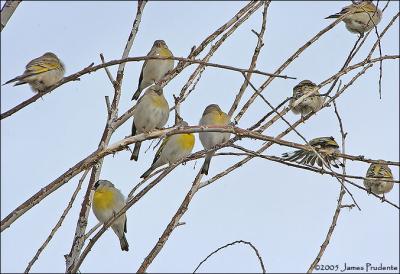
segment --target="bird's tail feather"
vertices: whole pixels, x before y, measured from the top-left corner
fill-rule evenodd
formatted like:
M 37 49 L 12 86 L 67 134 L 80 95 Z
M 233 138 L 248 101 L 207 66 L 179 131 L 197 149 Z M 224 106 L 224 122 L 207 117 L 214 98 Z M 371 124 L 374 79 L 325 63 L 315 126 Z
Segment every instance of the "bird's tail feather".
M 203 174 L 208 175 L 209 167 L 211 160 L 213 154 L 208 154 L 205 159 L 204 163 L 201 170 L 201 174 Z
M 146 172 L 142 174 L 140 178 L 145 178 L 149 176 L 154 169 L 152 165 Z
M 24 84 L 27 82 L 22 82 L 21 80 L 24 78 L 22 76 L 18 76 L 8 81 L 1 85 L 5 85 L 16 81 L 21 81 L 21 82 L 14 84 L 15 85 L 19 85 Z
M 139 154 L 141 145 L 141 142 L 136 142 L 134 148 L 133 152 L 132 152 L 130 160 L 134 160 L 137 161 L 138 159 Z
M 120 239 L 119 237 L 121 249 L 123 251 L 129 251 L 129 245 L 125 235 L 124 233 L 123 235 Z
M 331 15 L 325 18 L 326 19 L 335 19 L 340 17 L 342 15 L 340 14 L 335 14 Z
M 137 87 L 139 88 L 135 91 L 134 95 L 133 95 L 131 100 L 137 100 L 139 98 L 141 91 L 140 87 Z

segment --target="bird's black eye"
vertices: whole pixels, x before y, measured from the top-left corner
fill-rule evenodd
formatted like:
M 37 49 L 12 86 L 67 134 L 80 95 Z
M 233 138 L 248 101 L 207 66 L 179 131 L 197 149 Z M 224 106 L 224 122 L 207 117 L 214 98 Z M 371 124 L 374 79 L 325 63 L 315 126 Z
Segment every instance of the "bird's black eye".
M 98 181 L 94 184 L 94 188 L 97 189 L 99 186 L 99 181 Z

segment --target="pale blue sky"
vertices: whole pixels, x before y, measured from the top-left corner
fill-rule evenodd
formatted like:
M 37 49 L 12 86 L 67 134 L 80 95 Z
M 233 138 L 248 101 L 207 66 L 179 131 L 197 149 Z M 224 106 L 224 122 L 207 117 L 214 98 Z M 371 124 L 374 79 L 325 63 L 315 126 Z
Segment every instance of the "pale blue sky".
M 335 209 L 340 185 L 335 179 L 261 159 L 254 160 L 196 194 L 182 220 L 187 224 L 175 230 L 164 248 L 149 268 L 148 272 L 191 272 L 206 255 L 218 247 L 235 240 L 251 241 L 259 250 L 268 272 L 305 272 L 315 258 L 328 230 Z M 102 70 L 82 77 L 80 82 L 70 82 L 10 117 L 1 121 L 1 211 L 2 219 L 16 207 L 95 149 L 100 139 L 106 118 L 105 95 L 112 97 L 114 91 L 103 69 Z M 47 51 L 53 51 L 64 61 L 67 76 L 91 64 L 100 62 L 99 53 L 103 53 L 107 61 L 120 58 L 133 22 L 137 6 L 136 2 L 40 2 L 26 1 L 20 5 L 1 34 L 1 83 L 22 73 L 27 62 Z M 375 159 L 399 160 L 399 62 L 391 60 L 383 63 L 382 101 L 378 95 L 379 66 L 375 65 L 337 101 L 347 136 L 347 153 Z M 131 249 L 128 253 L 121 251 L 116 237 L 110 230 L 98 241 L 80 268 L 81 272 L 134 272 L 154 245 L 185 196 L 202 162 L 197 161 L 178 168 L 128 211 L 128 239 Z M 358 266 L 367 263 L 399 266 L 399 210 L 351 186 L 351 191 L 363 211 L 343 209 L 332 239 L 320 263 Z M 139 31 L 129 56 L 144 56 L 155 39 L 164 39 L 175 56 L 187 57 L 191 48 L 232 17 L 246 2 L 149 2 L 145 9 Z M 350 2 L 274 2 L 270 5 L 264 44 L 256 69 L 272 72 L 305 42 L 331 22 L 322 18 L 338 11 Z M 78 180 L 77 176 L 19 219 L 1 234 L 1 272 L 21 272 L 54 226 L 70 198 Z M 283 72 L 299 80 L 276 79 L 263 93 L 275 105 L 291 95 L 293 86 L 305 78 L 320 83 L 339 69 L 357 37 L 347 31 L 342 22 L 308 49 Z M 198 123 L 204 107 L 211 103 L 217 103 L 227 112 L 243 80 L 239 73 L 208 67 L 196 89 L 181 107 L 181 115 L 192 125 Z M 250 29 L 260 30 L 262 12 L 262 7 L 236 31 L 212 57 L 212 62 L 245 68 L 249 65 L 257 39 Z M 64 224 L 31 270 L 35 272 L 65 271 L 64 254 L 69 253 L 84 191 L 81 191 Z M 127 150 L 105 159 L 101 178 L 110 180 L 126 195 L 139 180 L 139 176 L 149 167 L 155 154 L 151 149 L 145 154 L 143 149 L 138 162 L 129 161 L 130 154 Z M 213 257 L 201 267 L 201 272 L 260 272 L 260 267 L 252 250 L 244 246 L 234 246 Z M 340 140 L 338 124 L 332 108 L 326 108 L 297 129 L 308 139 L 331 135 Z M 141 63 L 127 63 L 119 110 L 121 114 L 132 106 L 131 97 L 137 86 Z M 34 95 L 29 86 L 1 86 L 1 112 L 7 110 Z M 258 98 L 237 126 L 246 128 L 271 110 Z M 382 40 L 382 54 L 399 54 L 398 20 Z M 170 82 L 164 90 L 169 104 L 173 103 L 173 94 L 178 94 L 193 69 L 193 65 Z M 226 156 L 213 160 L 208 179 L 239 159 Z M 368 167 L 366 163 L 347 161 L 347 174 L 364 176 Z M 382 30 L 399 9 L 399 3 L 392 0 L 377 29 Z M 130 134 L 131 119 L 117 130 L 110 142 L 115 142 Z M 372 34 L 352 63 L 363 60 L 376 39 Z M 280 121 L 264 133 L 273 137 L 287 127 Z M 399 205 L 399 188 L 397 184 L 386 198 Z M 273 146 L 265 154 L 278 156 L 289 148 Z M 240 143 L 253 150 L 263 143 L 252 140 L 245 140 Z M 296 134 L 291 133 L 283 139 L 303 143 Z M 98 222 L 91 211 L 88 229 Z M 290 112 L 285 118 L 294 123 L 299 117 Z M 254 83 L 259 86 L 266 78 L 255 75 Z M 196 135 L 195 151 L 203 149 Z M 399 169 L 392 168 L 395 178 L 399 179 Z M 248 87 L 244 100 L 253 93 Z M 343 77 L 344 82 L 349 81 L 354 74 Z M 344 203 L 352 203 L 347 194 Z M 168 126 L 174 124 L 172 114 Z M 111 71 L 115 77 L 116 66 Z

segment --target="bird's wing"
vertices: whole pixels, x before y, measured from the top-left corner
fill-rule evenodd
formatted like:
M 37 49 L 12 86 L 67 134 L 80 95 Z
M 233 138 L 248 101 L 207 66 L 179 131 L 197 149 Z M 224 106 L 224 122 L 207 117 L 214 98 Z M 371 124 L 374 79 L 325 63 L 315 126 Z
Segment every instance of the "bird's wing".
M 156 162 L 160 157 L 163 150 L 170 138 L 170 136 L 169 136 L 165 138 L 157 151 L 153 160 L 152 165 L 156 163 Z

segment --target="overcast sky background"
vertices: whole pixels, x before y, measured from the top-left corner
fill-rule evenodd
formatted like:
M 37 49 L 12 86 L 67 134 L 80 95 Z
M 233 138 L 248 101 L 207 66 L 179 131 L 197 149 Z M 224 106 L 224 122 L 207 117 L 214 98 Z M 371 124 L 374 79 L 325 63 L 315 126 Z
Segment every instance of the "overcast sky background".
M 149 268 L 147 272 L 191 272 L 203 258 L 218 247 L 236 240 L 251 241 L 259 250 L 268 272 L 305 272 L 315 258 L 329 228 L 336 205 L 340 184 L 333 178 L 261 159 L 255 159 L 197 193 L 182 220 L 187 224 L 176 229 L 165 246 Z M 97 148 L 107 116 L 104 96 L 112 96 L 114 91 L 103 69 L 67 84 L 1 122 L 1 218 Z M 66 76 L 77 72 L 91 63 L 100 64 L 99 52 L 108 60 L 120 59 L 137 9 L 136 2 L 44 2 L 28 1 L 21 3 L 1 34 L 1 83 L 21 74 L 27 62 L 49 51 L 56 53 L 66 65 Z M 399 160 L 399 64 L 397 59 L 383 62 L 382 99 L 378 95 L 379 64 L 377 64 L 343 94 L 337 102 L 347 133 L 347 153 L 374 159 Z M 152 248 L 182 201 L 201 165 L 202 160 L 179 167 L 127 212 L 129 252 L 122 252 L 112 230 L 107 231 L 95 245 L 80 268 L 80 272 L 135 272 Z M 321 263 L 357 266 L 367 263 L 399 266 L 399 210 L 354 187 L 348 186 L 362 209 L 343 210 Z M 175 56 L 187 57 L 191 48 L 231 18 L 246 2 L 151 2 L 147 4 L 130 56 L 144 56 L 156 39 L 164 39 Z M 332 21 L 322 19 L 351 2 L 297 2 L 273 2 L 268 11 L 267 28 L 257 69 L 271 73 L 303 44 Z M 24 215 L 1 234 L 1 272 L 22 272 L 59 218 L 78 182 L 78 175 Z M 298 80 L 275 79 L 263 93 L 275 105 L 291 95 L 293 86 L 305 78 L 319 83 L 338 71 L 357 38 L 341 23 L 309 48 L 282 73 L 293 76 Z M 205 107 L 211 103 L 218 103 L 224 111 L 228 111 L 243 80 L 239 73 L 208 67 L 194 92 L 181 106 L 181 115 L 192 125 L 197 124 Z M 57 234 L 32 268 L 33 272 L 65 272 L 64 254 L 69 253 L 89 175 L 74 205 Z M 251 29 L 260 30 L 262 14 L 262 7 L 236 31 L 212 57 L 211 61 L 247 69 L 257 40 Z M 144 153 L 150 142 L 143 144 L 138 163 L 129 161 L 130 152 L 123 151 L 106 158 L 100 178 L 112 181 L 126 196 L 139 179 L 140 175 L 150 166 L 155 151 Z M 200 272 L 260 272 L 260 266 L 253 251 L 248 246 L 233 246 L 214 256 L 200 268 Z M 339 126 L 332 107 L 323 110 L 297 128 L 308 140 L 320 136 L 333 136 L 340 142 Z M 142 63 L 133 62 L 126 65 L 119 111 L 120 115 L 132 106 L 131 97 L 136 88 Z M 29 86 L 1 86 L 1 113 L 34 95 Z M 258 98 L 237 126 L 247 128 L 271 110 Z M 398 19 L 382 40 L 382 54 L 399 54 Z M 173 103 L 173 94 L 178 94 L 196 66 L 191 66 L 168 84 L 164 91 L 169 104 Z M 238 157 L 227 156 L 213 159 L 207 179 L 238 161 Z M 377 29 L 382 30 L 399 9 L 399 2 L 392 0 Z M 364 176 L 368 168 L 366 163 L 347 161 L 347 174 Z M 365 58 L 376 38 L 371 34 L 352 64 Z M 131 118 L 112 137 L 111 144 L 130 134 Z M 279 121 L 264 133 L 274 137 L 287 127 Z M 266 151 L 267 155 L 278 155 L 292 149 L 275 145 Z M 397 184 L 386 198 L 399 205 L 399 188 Z M 258 149 L 263 142 L 245 139 L 240 143 L 251 149 Z M 290 133 L 284 140 L 304 143 L 296 134 Z M 98 222 L 90 211 L 88 230 Z M 265 81 L 265 77 L 253 76 L 256 87 Z M 285 118 L 294 123 L 299 117 L 289 112 Z M 248 88 L 240 106 L 251 96 L 252 90 Z M 194 152 L 202 149 L 197 134 Z M 391 168 L 395 178 L 399 178 L 399 168 Z M 342 77 L 345 84 L 354 73 Z M 111 67 L 111 71 L 115 77 L 117 67 Z M 346 194 L 345 205 L 352 202 Z M 167 125 L 173 126 L 173 114 Z

